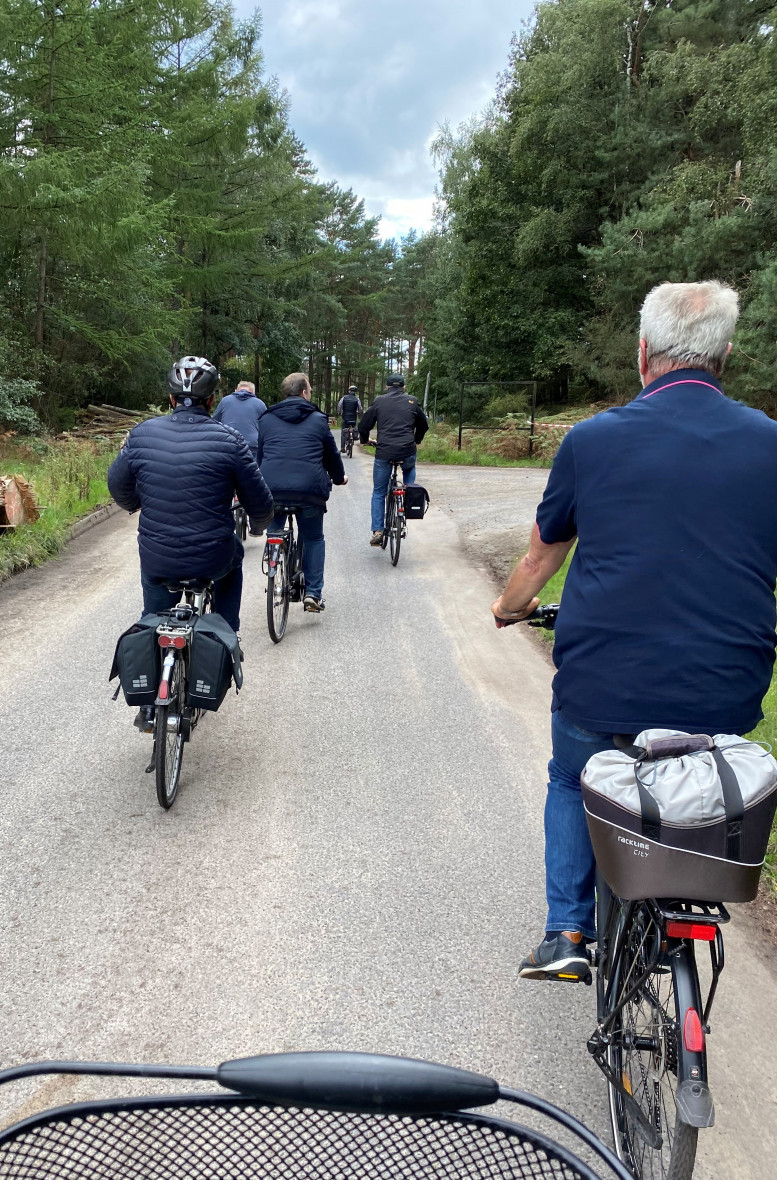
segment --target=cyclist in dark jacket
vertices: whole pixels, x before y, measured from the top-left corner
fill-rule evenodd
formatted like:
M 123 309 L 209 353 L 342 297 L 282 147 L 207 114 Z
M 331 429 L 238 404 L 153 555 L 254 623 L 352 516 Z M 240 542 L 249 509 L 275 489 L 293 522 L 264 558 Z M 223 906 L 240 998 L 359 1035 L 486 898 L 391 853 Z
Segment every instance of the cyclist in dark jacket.
M 377 424 L 378 436 L 373 471 L 373 491 L 371 503 L 371 519 L 372 535 L 369 543 L 375 547 L 382 543 L 384 519 L 385 497 L 394 461 L 401 460 L 405 485 L 414 484 L 417 447 L 428 430 L 428 421 L 417 399 L 407 394 L 404 388 L 404 376 L 395 373 L 388 378 L 386 393 L 378 397 L 359 422 L 360 441 L 366 445 L 371 428 Z
M 255 383 L 244 381 L 239 383 L 233 394 L 229 394 L 220 401 L 213 414 L 213 420 L 222 422 L 237 431 L 245 440 L 255 460 L 257 452 L 257 425 L 260 418 L 266 411 L 266 404 L 255 395 Z M 250 536 L 260 536 L 264 530 L 259 522 L 250 518 L 249 526 Z
M 347 393 L 339 400 L 337 408 L 338 412 L 341 416 L 341 432 L 340 449 L 341 453 L 345 452 L 346 435 L 349 428 L 356 427 L 359 417 L 364 411 L 358 395 L 358 389 L 357 385 L 350 385 Z
M 213 420 L 209 414 L 219 374 L 205 358 L 187 357 L 174 365 L 168 378 L 173 413 L 145 421 L 132 430 L 127 442 L 107 472 L 109 489 L 116 502 L 130 513 L 140 508 L 139 543 L 144 614 L 169 609 L 179 598 L 165 587 L 164 582 L 184 578 L 212 578 L 215 582 L 215 608 L 236 631 L 240 624 L 243 546 L 235 535 L 231 504 L 235 492 L 252 517 L 266 524 L 272 513 L 272 497 L 244 440 L 234 430 Z
M 303 373 L 292 373 L 281 384 L 282 401 L 270 407 L 258 424 L 258 461 L 276 506 L 299 506 L 298 523 L 303 546 L 303 568 L 305 583 L 304 610 L 318 612 L 324 609 L 323 593 L 325 554 L 323 519 L 332 484 L 344 485 L 348 482 L 335 440 L 325 414 L 311 403 L 311 386 Z M 276 511 L 272 524 L 273 529 L 284 529 L 287 514 Z
M 239 383 L 233 394 L 229 394 L 220 401 L 213 414 L 213 420 L 222 422 L 242 434 L 255 459 L 257 447 L 257 424 L 267 407 L 263 401 L 256 396 L 254 384 L 247 381 Z

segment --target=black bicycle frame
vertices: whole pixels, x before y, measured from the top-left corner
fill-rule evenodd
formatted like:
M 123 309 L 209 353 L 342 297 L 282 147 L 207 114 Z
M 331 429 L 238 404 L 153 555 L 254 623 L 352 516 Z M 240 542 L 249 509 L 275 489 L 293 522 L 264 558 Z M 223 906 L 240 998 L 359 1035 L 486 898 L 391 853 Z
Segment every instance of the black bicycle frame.
M 281 546 L 285 546 L 287 557 L 287 578 L 290 591 L 301 569 L 303 544 L 298 529 L 295 535 L 294 522 L 297 510 L 286 510 L 287 519 L 282 530 L 268 529 L 265 572 L 269 575 L 274 575 Z
M 597 1029 L 589 1041 L 589 1050 L 610 1084 L 616 1089 L 653 1146 L 658 1148 L 656 1133 L 607 1061 L 612 1029 L 626 1005 L 637 996 L 664 956 L 672 972 L 678 1026 L 676 1030 L 677 1062 L 677 1105 L 680 1118 L 691 1126 L 708 1127 L 714 1124 L 714 1106 L 709 1088 L 705 1044 L 699 1051 L 688 1047 L 685 1035 L 685 1021 L 690 1010 L 696 1012 L 706 1035 L 707 1023 L 719 976 L 724 964 L 722 935 L 719 927 L 710 948 L 713 980 L 703 1009 L 693 939 L 667 937 L 666 922 L 673 917 L 688 922 L 688 911 L 666 910 L 657 900 L 624 901 L 611 896 L 603 949 L 597 965 Z M 631 981 L 627 991 L 619 997 L 617 1005 L 611 1008 L 614 990 L 621 987 L 626 951 L 626 935 L 639 909 L 643 909 L 649 922 L 650 946 L 646 945 L 646 957 L 643 972 Z M 699 916 L 698 921 L 717 924 L 729 920 L 725 909 L 719 907 L 719 915 Z M 654 1048 L 652 1042 L 643 1046 L 647 1051 Z

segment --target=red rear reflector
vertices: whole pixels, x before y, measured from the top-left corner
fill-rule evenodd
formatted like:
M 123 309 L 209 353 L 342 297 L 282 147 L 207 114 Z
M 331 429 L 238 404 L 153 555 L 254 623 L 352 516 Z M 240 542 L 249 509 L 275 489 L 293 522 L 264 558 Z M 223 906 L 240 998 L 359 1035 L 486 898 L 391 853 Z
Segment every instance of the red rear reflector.
M 683 1037 L 685 1048 L 690 1052 L 701 1052 L 704 1047 L 704 1035 L 699 1016 L 695 1009 L 692 1008 L 687 1011 L 684 1022 L 683 1029 Z
M 158 640 L 159 646 L 163 648 L 173 647 L 179 649 L 183 649 L 186 645 L 186 640 L 185 636 L 181 636 L 159 635 Z
M 168 697 L 168 685 L 166 681 L 160 682 L 159 691 L 159 698 L 165 701 Z
M 278 545 L 282 544 L 283 538 L 269 537 L 268 536 L 267 541 L 267 545 Z
M 667 921 L 666 933 L 671 938 L 712 941 L 716 939 L 716 926 L 699 923 L 679 921 Z

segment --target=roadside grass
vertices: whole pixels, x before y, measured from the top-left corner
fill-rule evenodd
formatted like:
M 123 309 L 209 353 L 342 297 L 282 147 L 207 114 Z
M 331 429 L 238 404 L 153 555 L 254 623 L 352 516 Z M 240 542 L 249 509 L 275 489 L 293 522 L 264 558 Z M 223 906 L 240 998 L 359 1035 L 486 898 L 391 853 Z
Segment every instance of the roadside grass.
M 766 743 L 773 748 L 773 752 L 777 758 L 777 672 L 776 670 L 762 706 L 764 717 L 755 730 L 748 736 L 755 740 Z M 561 568 L 548 582 L 539 596 L 543 604 L 560 602 L 568 569 L 574 552 L 574 547 Z M 769 892 L 777 899 L 777 820 L 775 820 L 767 852 L 764 878 L 768 881 Z M 539 629 L 535 633 L 545 642 L 553 644 L 553 632 Z
M 497 467 L 549 467 L 551 460 L 546 455 L 528 458 L 528 435 L 514 432 L 466 430 L 463 435 L 461 452 L 457 448 L 458 430 L 443 423 L 431 427 L 418 450 L 418 458 L 420 462 L 450 465 Z
M 39 565 L 57 553 L 67 541 L 71 524 L 95 508 L 111 501 L 106 479 L 108 467 L 114 456 L 114 446 L 83 440 L 45 441 L 37 439 L 24 443 L 14 439 L 3 441 L 0 450 L 0 473 L 6 476 L 21 474 L 32 484 L 37 503 L 43 508 L 39 521 L 0 533 L 0 581 L 25 568 Z

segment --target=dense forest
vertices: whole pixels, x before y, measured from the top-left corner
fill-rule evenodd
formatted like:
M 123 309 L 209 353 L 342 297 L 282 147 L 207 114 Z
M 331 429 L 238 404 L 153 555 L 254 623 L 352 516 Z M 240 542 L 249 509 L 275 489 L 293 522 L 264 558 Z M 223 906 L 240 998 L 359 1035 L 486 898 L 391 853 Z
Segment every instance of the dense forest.
M 449 379 L 539 379 L 549 392 L 578 399 L 634 396 L 637 313 L 646 292 L 659 281 L 725 280 L 742 294 L 742 316 L 726 377 L 729 392 L 777 414 L 777 6 L 764 0 L 558 0 L 539 4 L 534 21 L 515 38 L 510 63 L 489 112 L 470 126 L 440 135 L 436 148 L 441 167 L 441 222 L 426 363 Z
M 637 312 L 647 289 L 662 280 L 724 279 L 740 290 L 744 312 L 727 373 L 728 391 L 777 414 L 777 6 L 760 0 L 545 0 L 517 37 L 490 109 L 463 128 L 441 130 L 434 148 L 440 171 L 438 218 L 432 233 L 384 242 L 356 193 L 319 180 L 290 124 L 289 104 L 262 58 L 260 16 L 240 24 L 227 3 L 189 0 L 0 0 L 0 269 L 0 424 L 17 428 L 68 426 L 77 408 L 94 398 L 134 407 L 159 399 L 172 353 L 199 352 L 220 364 L 227 388 L 247 377 L 271 400 L 283 373 L 304 366 L 325 409 L 353 379 L 373 395 L 388 370 L 401 365 L 420 394 L 428 374 L 441 411 L 453 409 L 462 381 L 537 381 L 546 400 L 623 398 L 634 392 Z M 470 394 L 467 411 L 474 419 L 500 409 L 487 389 Z

